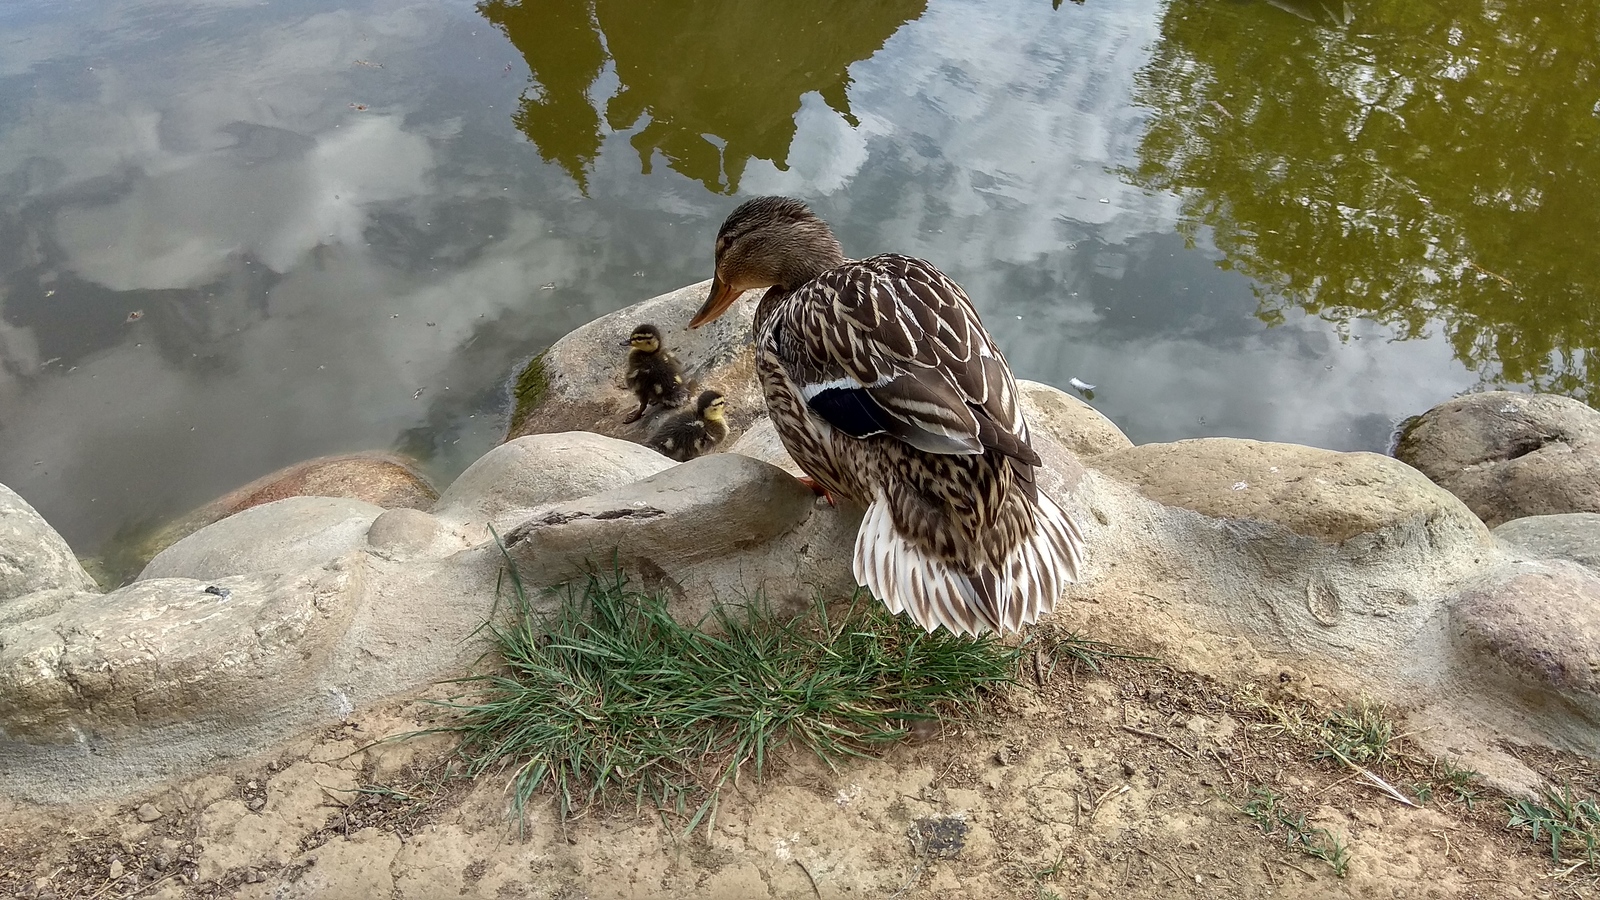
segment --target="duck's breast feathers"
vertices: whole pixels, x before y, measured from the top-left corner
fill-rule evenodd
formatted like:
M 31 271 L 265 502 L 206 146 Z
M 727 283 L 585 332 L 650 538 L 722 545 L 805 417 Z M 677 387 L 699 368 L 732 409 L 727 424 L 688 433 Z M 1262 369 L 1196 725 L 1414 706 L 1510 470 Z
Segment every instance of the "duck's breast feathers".
M 812 412 L 854 438 L 886 433 L 930 453 L 970 455 L 993 449 L 1028 465 L 1038 465 L 1019 407 L 1016 385 L 1005 360 L 960 286 L 926 261 L 898 255 L 884 255 L 846 264 L 824 273 L 789 296 L 767 324 L 768 343 Z

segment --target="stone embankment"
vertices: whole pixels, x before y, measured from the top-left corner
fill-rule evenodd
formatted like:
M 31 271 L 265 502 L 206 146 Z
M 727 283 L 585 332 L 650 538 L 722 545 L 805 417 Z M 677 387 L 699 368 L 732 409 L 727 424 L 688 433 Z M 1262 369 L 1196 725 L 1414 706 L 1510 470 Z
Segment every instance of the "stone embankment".
M 618 565 L 641 584 L 667 592 L 686 618 L 761 592 L 781 609 L 851 589 L 848 560 L 860 512 L 828 506 L 797 483 L 753 382 L 747 315 L 689 335 L 681 327 L 706 294 L 702 283 L 595 320 L 535 358 L 517 382 L 518 410 L 508 441 L 476 462 L 437 497 L 394 464 L 366 489 L 341 488 L 329 465 L 300 465 L 198 513 L 129 585 L 103 594 L 61 538 L 22 498 L 0 486 L 0 792 L 44 801 L 111 795 L 244 752 L 466 670 L 484 649 L 478 627 L 492 611 L 504 549 L 532 585 L 559 583 L 593 565 Z M 1533 775 L 1495 749 L 1502 738 L 1587 752 L 1600 744 L 1600 485 L 1595 458 L 1600 413 L 1565 398 L 1497 392 L 1461 397 L 1418 417 L 1399 439 L 1398 458 L 1220 437 L 1136 446 L 1093 407 L 1047 385 L 1023 384 L 1025 407 L 1047 470 L 1040 484 L 1081 523 L 1091 552 L 1085 578 L 1057 609 L 1063 624 L 1222 678 L 1266 676 L 1291 663 L 1334 691 L 1386 701 L 1413 718 L 1418 739 L 1516 789 Z M 656 322 L 698 382 L 728 395 L 733 434 L 720 453 L 679 465 L 640 445 L 652 420 L 627 426 L 617 347 L 638 321 Z

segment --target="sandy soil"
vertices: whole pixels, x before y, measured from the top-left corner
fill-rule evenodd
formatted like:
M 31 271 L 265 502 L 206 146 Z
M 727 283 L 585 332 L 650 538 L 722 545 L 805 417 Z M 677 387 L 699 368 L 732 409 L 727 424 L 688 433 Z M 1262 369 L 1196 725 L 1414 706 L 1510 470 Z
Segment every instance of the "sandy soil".
M 1419 808 L 1403 807 L 1335 760 L 1316 759 L 1317 746 L 1274 730 L 1264 702 L 1294 704 L 1313 692 L 1304 673 L 1287 671 L 1263 684 L 1222 684 L 1154 662 L 1116 661 L 1097 674 L 1064 665 L 998 697 L 985 717 L 896 747 L 881 758 L 848 762 L 835 773 L 811 759 L 789 759 L 758 785 L 747 780 L 724 798 L 713 827 L 683 837 L 681 821 L 627 809 L 594 813 L 561 826 L 541 804 L 520 829 L 508 817 L 503 778 L 443 779 L 451 742 L 441 735 L 375 744 L 381 738 L 427 727 L 441 712 L 426 703 L 396 703 L 218 770 L 183 779 L 119 804 L 43 808 L 0 803 L 0 896 L 75 898 L 608 898 L 617 897 L 790 898 L 1102 897 L 1331 898 L 1533 898 L 1600 896 L 1593 870 L 1553 865 L 1547 848 L 1505 829 L 1505 801 L 1482 786 L 1470 807 L 1439 781 L 1430 761 L 1400 744 L 1401 758 L 1378 771 L 1410 796 L 1435 788 Z M 1258 787 L 1275 793 L 1282 808 L 1348 849 L 1345 872 L 1262 831 L 1242 809 Z M 1537 770 L 1590 796 L 1600 792 L 1600 776 L 1590 761 L 1506 748 Z

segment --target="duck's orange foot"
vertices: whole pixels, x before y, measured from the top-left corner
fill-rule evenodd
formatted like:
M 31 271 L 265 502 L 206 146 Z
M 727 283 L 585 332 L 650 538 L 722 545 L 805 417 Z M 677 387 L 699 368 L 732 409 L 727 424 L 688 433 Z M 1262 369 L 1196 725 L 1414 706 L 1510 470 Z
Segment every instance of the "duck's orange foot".
M 798 476 L 798 480 L 807 487 L 827 501 L 830 507 L 836 507 L 837 503 L 829 491 L 821 485 L 814 479 L 809 476 Z

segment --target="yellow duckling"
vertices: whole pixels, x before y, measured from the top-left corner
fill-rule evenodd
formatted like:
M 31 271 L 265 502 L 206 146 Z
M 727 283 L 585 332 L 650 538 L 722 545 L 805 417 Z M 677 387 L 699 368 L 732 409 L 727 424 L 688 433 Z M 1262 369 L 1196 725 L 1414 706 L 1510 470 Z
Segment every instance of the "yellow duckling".
M 627 424 L 641 419 L 650 404 L 659 404 L 669 407 L 678 407 L 687 399 L 688 391 L 683 370 L 675 356 L 664 348 L 659 330 L 653 324 L 639 324 L 624 345 L 631 348 L 626 358 L 625 383 L 639 400 L 639 406 L 623 420 Z
M 724 417 L 725 397 L 717 390 L 707 390 L 699 395 L 694 411 L 681 412 L 666 420 L 647 445 L 677 462 L 685 462 L 705 454 L 726 438 L 729 430 Z

